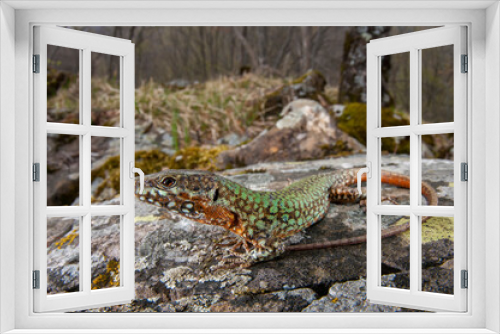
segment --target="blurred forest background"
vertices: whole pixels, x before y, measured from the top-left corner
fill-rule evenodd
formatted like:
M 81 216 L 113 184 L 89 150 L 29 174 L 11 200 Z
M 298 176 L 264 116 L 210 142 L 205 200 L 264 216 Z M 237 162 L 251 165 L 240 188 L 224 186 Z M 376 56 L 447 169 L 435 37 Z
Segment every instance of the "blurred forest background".
M 135 72 L 136 164 L 148 174 L 164 168 L 194 168 L 221 170 L 263 161 L 292 161 L 316 159 L 363 152 L 366 144 L 366 45 L 370 40 L 432 28 L 427 27 L 314 27 L 70 27 L 77 30 L 132 40 L 135 45 Z M 275 128 L 278 121 L 286 115 L 285 107 L 297 99 L 308 99 L 319 105 L 329 115 L 331 127 L 343 135 L 334 134 L 325 142 L 310 144 L 310 154 L 286 153 L 284 147 L 278 146 L 262 156 L 259 148 L 239 153 L 229 152 L 249 144 L 260 135 Z M 48 46 L 48 122 L 79 123 L 79 51 L 60 47 Z M 453 122 L 453 47 L 441 47 L 422 51 L 422 108 L 423 122 Z M 110 126 L 119 124 L 120 117 L 119 57 L 92 53 L 92 124 Z M 382 57 L 382 126 L 393 126 L 409 124 L 409 53 Z M 110 199 L 118 193 L 117 162 L 110 158 L 118 153 L 119 142 L 96 138 L 93 142 L 93 195 L 96 200 Z M 49 164 L 49 175 L 58 186 L 51 187 L 55 201 L 51 201 L 50 189 L 48 202 L 62 205 L 59 192 L 74 192 L 63 205 L 70 205 L 76 196 L 74 187 L 68 187 L 67 181 L 78 166 L 76 158 L 66 151 L 78 151 L 70 136 L 49 137 L 49 154 L 57 156 Z M 453 135 L 426 136 L 423 152 L 425 158 L 453 158 Z M 382 141 L 384 152 L 405 154 L 409 152 L 409 138 L 387 138 Z M 268 138 L 269 142 L 294 142 L 281 133 Z M 76 188 L 77 176 L 72 176 Z M 256 155 L 255 160 L 244 160 Z M 261 148 L 269 145 L 259 142 Z

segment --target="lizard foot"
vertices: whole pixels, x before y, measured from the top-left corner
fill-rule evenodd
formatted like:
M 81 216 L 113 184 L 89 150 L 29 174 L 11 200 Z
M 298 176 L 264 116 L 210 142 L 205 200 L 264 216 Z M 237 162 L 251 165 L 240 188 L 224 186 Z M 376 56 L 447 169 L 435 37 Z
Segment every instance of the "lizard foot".
M 226 248 L 231 247 L 230 250 L 231 253 L 236 256 L 240 256 L 246 252 L 250 252 L 250 249 L 251 245 L 248 241 L 243 239 L 239 239 L 232 237 L 229 236 L 224 238 L 221 242 L 215 244 L 216 247 L 221 248 Z
M 226 248 L 237 244 L 241 241 L 239 239 L 231 235 L 226 235 L 217 240 L 217 241 L 215 244 L 216 247 Z

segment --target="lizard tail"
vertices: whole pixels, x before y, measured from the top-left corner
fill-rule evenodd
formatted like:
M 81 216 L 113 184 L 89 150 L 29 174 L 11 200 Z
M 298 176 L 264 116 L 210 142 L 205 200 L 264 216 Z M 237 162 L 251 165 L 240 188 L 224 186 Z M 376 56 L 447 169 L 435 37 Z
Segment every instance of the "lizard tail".
M 360 236 L 319 243 L 295 245 L 290 245 L 286 247 L 286 251 L 309 250 L 320 249 L 337 247 L 341 246 L 358 244 L 367 242 L 367 236 L 365 234 Z M 410 178 L 407 176 L 382 170 L 381 177 L 381 182 L 409 189 L 410 185 Z M 434 189 L 427 182 L 422 182 L 422 194 L 426 198 L 428 205 L 434 206 L 438 205 L 438 196 Z M 388 237 L 395 236 L 410 229 L 410 223 L 409 221 L 401 225 L 392 226 L 382 231 L 381 236 L 382 239 Z M 363 174 L 362 178 L 362 182 L 366 182 L 366 174 Z M 431 217 L 423 217 L 421 223 L 423 223 Z M 354 178 L 352 184 L 356 184 L 356 178 Z
M 290 245 L 286 247 L 286 251 L 291 251 L 310 250 L 330 248 L 342 246 L 359 244 L 367 242 L 367 235 L 365 234 L 360 236 L 350 238 L 346 238 L 337 240 L 324 242 L 320 243 L 308 244 Z M 385 238 L 395 236 L 408 230 L 410 226 L 409 221 L 401 225 L 392 226 L 382 231 L 381 239 Z M 422 223 L 429 218 L 427 217 L 422 219 Z
M 342 203 L 349 202 L 353 202 L 360 199 L 365 199 L 366 194 L 360 195 L 356 188 L 348 187 L 357 184 L 357 175 L 353 172 L 341 181 L 343 181 L 339 186 L 331 188 L 330 199 L 333 202 Z M 410 178 L 404 175 L 387 171 L 381 171 L 381 182 L 387 184 L 409 189 L 410 187 Z M 434 206 L 438 205 L 438 197 L 436 191 L 426 182 L 422 181 L 421 186 L 422 195 L 427 199 L 427 205 Z M 362 174 L 361 182 L 366 182 L 367 178 L 366 174 Z
M 394 185 L 400 187 L 410 189 L 410 178 L 407 176 L 387 171 L 381 171 L 381 182 L 384 183 Z M 438 197 L 436 191 L 426 182 L 422 181 L 422 195 L 426 198 L 428 205 L 433 206 L 438 205 Z M 366 174 L 363 174 L 362 181 L 366 181 Z

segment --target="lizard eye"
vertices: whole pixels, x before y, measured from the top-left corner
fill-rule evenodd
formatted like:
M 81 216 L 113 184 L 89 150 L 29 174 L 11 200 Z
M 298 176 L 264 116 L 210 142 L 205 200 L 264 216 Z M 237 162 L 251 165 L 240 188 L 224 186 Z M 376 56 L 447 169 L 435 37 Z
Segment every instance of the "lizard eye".
M 175 178 L 171 177 L 165 177 L 167 178 L 163 179 L 162 183 L 166 188 L 170 188 L 174 186 L 176 183 L 176 182 Z

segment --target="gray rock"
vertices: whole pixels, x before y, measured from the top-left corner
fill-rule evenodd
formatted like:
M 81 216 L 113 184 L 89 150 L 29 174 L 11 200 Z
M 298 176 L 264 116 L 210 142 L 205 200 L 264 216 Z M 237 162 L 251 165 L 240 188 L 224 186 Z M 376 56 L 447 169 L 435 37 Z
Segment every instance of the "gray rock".
M 248 140 L 248 137 L 245 135 L 241 135 L 241 136 L 235 133 L 230 133 L 222 138 L 218 139 L 217 144 L 220 145 L 225 144 L 231 146 L 237 146 L 244 142 Z
M 332 117 L 318 102 L 312 100 L 300 99 L 287 104 L 281 113 L 282 117 L 272 128 L 267 130 L 248 143 L 232 150 L 228 150 L 220 153 L 217 159 L 217 166 L 221 169 L 228 167 L 251 165 L 260 162 L 285 161 L 300 161 L 318 159 L 329 155 L 333 150 L 336 155 L 342 152 L 358 153 L 364 151 L 364 146 L 337 128 Z
M 366 289 L 366 279 L 360 279 L 360 280 L 337 283 L 333 285 L 329 290 L 328 295 L 312 302 L 309 306 L 305 308 L 302 312 L 388 312 L 402 312 L 403 308 L 377 304 L 372 304 L 367 300 Z M 394 281 L 397 275 L 386 275 L 382 277 L 382 285 L 386 287 L 396 287 Z
M 185 89 L 191 85 L 190 81 L 189 81 L 185 79 L 175 79 L 166 83 L 166 87 L 174 91 L 181 90 Z

